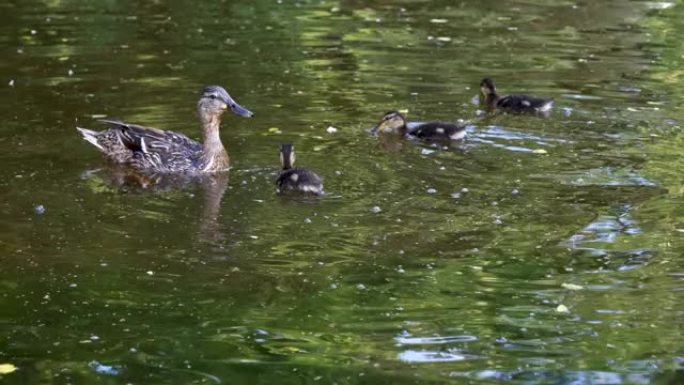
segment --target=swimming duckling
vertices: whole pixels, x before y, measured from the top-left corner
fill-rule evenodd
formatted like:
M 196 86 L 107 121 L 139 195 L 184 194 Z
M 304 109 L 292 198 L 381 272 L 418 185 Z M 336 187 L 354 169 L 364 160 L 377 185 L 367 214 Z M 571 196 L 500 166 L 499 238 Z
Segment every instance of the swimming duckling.
M 227 109 L 239 116 L 251 117 L 253 113 L 236 103 L 222 86 L 208 86 L 203 90 L 197 105 L 202 130 L 203 142 L 197 142 L 180 133 L 111 120 L 101 120 L 111 126 L 108 130 L 98 131 L 77 127 L 84 139 L 94 145 L 108 159 L 114 163 L 125 165 L 139 171 L 167 174 L 180 173 L 202 174 L 224 171 L 229 168 L 229 158 L 219 136 L 219 127 L 222 115 Z
M 380 121 L 371 131 L 372 133 L 391 134 L 402 136 L 408 135 L 425 140 L 458 140 L 463 139 L 466 135 L 466 128 L 465 124 L 459 123 L 433 122 L 421 123 L 414 127 L 408 128 L 406 118 L 399 111 L 391 111 L 386 113 Z
M 294 145 L 287 143 L 281 145 L 280 150 L 281 170 L 276 181 L 277 187 L 277 192 L 281 193 L 289 191 L 297 191 L 321 196 L 324 192 L 321 178 L 315 172 L 301 168 L 294 168 L 295 158 Z
M 505 112 L 514 113 L 530 113 L 543 114 L 549 112 L 553 105 L 553 101 L 549 99 L 526 95 L 518 94 L 514 94 L 501 97 L 496 91 L 496 87 L 490 78 L 483 78 L 480 84 L 480 88 L 482 96 L 481 101 L 490 111 L 498 108 Z

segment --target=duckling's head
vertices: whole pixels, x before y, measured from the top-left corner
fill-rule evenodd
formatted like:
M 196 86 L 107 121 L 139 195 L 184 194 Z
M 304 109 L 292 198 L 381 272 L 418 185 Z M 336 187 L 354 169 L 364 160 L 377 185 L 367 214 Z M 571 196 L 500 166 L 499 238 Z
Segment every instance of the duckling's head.
M 482 95 L 486 98 L 490 95 L 495 95 L 496 93 L 496 89 L 492 79 L 488 78 L 483 78 L 480 84 L 480 88 Z
M 406 134 L 406 119 L 400 112 L 396 111 L 390 111 L 385 114 L 380 121 L 372 130 L 373 133 L 385 133 Z
M 251 117 L 253 113 L 235 102 L 225 89 L 220 86 L 215 85 L 211 86 L 205 87 L 198 103 L 198 110 L 201 118 L 205 121 L 211 121 L 221 116 L 228 108 L 236 115 L 244 117 Z
M 281 166 L 283 170 L 289 169 L 293 167 L 295 162 L 295 156 L 294 145 L 290 143 L 283 143 L 280 147 L 280 156 Z

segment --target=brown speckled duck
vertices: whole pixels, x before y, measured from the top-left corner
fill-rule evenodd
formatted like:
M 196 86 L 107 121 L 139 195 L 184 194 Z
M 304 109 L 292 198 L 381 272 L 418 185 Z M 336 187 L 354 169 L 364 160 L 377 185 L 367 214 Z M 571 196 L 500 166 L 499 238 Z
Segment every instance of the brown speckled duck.
M 421 123 L 409 129 L 404 115 L 397 111 L 390 111 L 385 114 L 377 125 L 373 128 L 371 132 L 381 134 L 393 134 L 403 136 L 407 135 L 421 139 L 428 140 L 458 140 L 463 139 L 466 135 L 466 125 L 462 123 L 432 122 Z
M 103 153 L 106 158 L 115 163 L 126 165 L 140 171 L 159 173 L 210 173 L 224 171 L 229 168 L 229 157 L 220 139 L 219 128 L 222 114 L 228 109 L 238 116 L 251 117 L 253 113 L 235 102 L 225 89 L 220 86 L 208 86 L 203 90 L 197 106 L 202 130 L 203 142 L 199 143 L 180 133 L 111 120 L 101 120 L 111 126 L 108 130 L 98 131 L 77 127 L 84 139 L 92 144 Z
M 291 192 L 298 192 L 316 195 L 324 195 L 322 180 L 316 173 L 307 169 L 294 167 L 295 157 L 294 146 L 289 143 L 283 143 L 280 147 L 281 170 L 276 180 L 277 190 L 278 193 Z

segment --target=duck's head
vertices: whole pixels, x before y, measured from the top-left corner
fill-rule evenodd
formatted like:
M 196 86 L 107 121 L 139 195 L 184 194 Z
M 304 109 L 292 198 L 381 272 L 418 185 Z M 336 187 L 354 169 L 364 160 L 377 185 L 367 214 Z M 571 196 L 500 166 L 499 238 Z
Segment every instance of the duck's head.
M 490 95 L 495 95 L 496 93 L 496 89 L 492 79 L 488 78 L 484 78 L 480 83 L 480 88 L 482 95 L 486 98 Z
M 198 111 L 203 120 L 212 120 L 221 116 L 225 111 L 229 109 L 236 115 L 244 117 L 251 117 L 253 113 L 240 105 L 236 102 L 233 99 L 223 87 L 215 85 L 211 86 L 208 86 L 203 89 L 202 94 L 198 103 Z
M 396 111 L 390 111 L 385 114 L 379 122 L 372 130 L 373 133 L 387 133 L 404 134 L 406 131 L 406 119 L 400 112 Z
M 290 143 L 283 143 L 280 147 L 280 156 L 281 166 L 283 170 L 289 169 L 293 167 L 295 162 L 295 156 L 294 145 Z

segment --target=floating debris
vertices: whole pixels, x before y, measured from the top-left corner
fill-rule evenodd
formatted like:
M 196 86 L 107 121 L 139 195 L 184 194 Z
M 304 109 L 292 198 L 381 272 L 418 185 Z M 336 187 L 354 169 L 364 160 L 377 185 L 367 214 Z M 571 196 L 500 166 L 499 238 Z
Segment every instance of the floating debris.
M 570 313 L 570 311 L 565 305 L 561 304 L 557 306 L 555 310 L 557 313 L 561 313 L 565 314 Z
M 569 290 L 583 290 L 584 288 L 583 286 L 575 284 L 569 283 L 562 283 L 561 286 L 562 287 Z
M 41 204 L 34 206 L 34 212 L 39 215 L 43 215 L 46 211 L 46 208 Z
M 2 363 L 4 364 L 0 364 L 0 374 L 8 374 L 13 372 L 17 370 L 18 368 L 14 365 L 10 363 Z
M 8 84 L 10 87 L 14 87 L 15 83 L 15 80 L 13 79 L 11 79 Z
M 377 214 L 381 212 L 382 210 L 379 206 L 375 206 L 371 208 L 371 212 L 374 212 L 372 213 Z
M 335 133 L 339 130 L 338 129 L 332 126 L 328 126 L 330 127 L 327 127 L 326 131 L 331 134 Z

